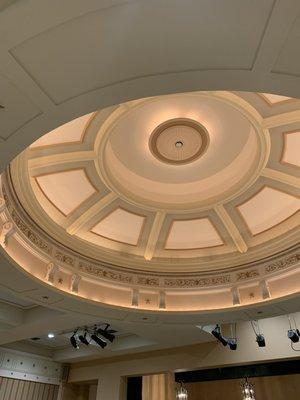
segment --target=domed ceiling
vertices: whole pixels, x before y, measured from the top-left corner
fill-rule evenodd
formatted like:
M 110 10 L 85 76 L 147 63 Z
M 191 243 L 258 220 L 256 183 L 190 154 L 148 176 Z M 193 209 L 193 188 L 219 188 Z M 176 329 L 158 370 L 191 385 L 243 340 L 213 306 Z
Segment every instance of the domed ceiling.
M 300 100 L 267 93 L 219 92 L 197 92 L 155 97 L 129 102 L 80 117 L 50 132 L 39 139 L 16 158 L 2 177 L 4 197 L 18 206 L 24 218 L 36 227 L 56 248 L 54 264 L 62 262 L 61 271 L 70 267 L 87 274 L 94 271 L 93 278 L 106 277 L 116 268 L 116 274 L 144 274 L 140 281 L 128 281 L 131 291 L 152 280 L 147 297 L 151 298 L 157 287 L 161 297 L 161 287 L 168 286 L 177 290 L 175 282 L 184 282 L 179 288 L 204 286 L 195 284 L 195 279 L 214 280 L 231 292 L 235 287 L 238 274 L 243 274 L 245 281 L 256 279 L 255 285 L 268 293 L 263 299 L 270 297 L 269 285 L 259 267 L 276 256 L 289 254 L 296 249 L 299 242 L 300 190 Z M 96 273 L 92 263 L 108 267 L 108 273 Z M 82 257 L 83 262 L 71 262 L 73 256 Z M 62 245 L 71 256 L 63 256 Z M 58 270 L 51 267 L 47 272 L 54 273 Z M 181 304 L 173 309 L 185 309 Z

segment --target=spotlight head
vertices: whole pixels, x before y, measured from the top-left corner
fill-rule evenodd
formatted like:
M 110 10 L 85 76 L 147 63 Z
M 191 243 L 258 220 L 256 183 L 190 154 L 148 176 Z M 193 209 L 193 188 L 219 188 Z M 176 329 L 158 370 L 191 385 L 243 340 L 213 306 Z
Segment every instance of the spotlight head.
M 73 334 L 70 338 L 70 342 L 73 347 L 73 348 L 78 349 L 79 349 L 79 346 L 76 339 L 75 334 Z
M 222 336 L 220 326 L 217 324 L 215 328 L 214 328 L 212 332 L 211 332 L 214 337 L 223 344 L 224 348 L 226 345 L 227 347 L 228 341 Z
M 296 329 L 290 329 L 287 334 L 288 338 L 294 343 L 300 342 L 299 341 L 299 337 L 298 333 Z
M 99 338 L 95 333 L 91 335 L 91 339 L 98 344 L 101 348 L 105 348 L 107 345 L 107 341 L 106 343 L 103 339 Z
M 256 341 L 259 347 L 265 347 L 266 345 L 265 339 L 263 335 L 261 334 L 257 334 L 256 337 Z
M 237 350 L 237 339 L 235 338 L 229 338 L 228 341 L 229 346 L 231 350 Z
M 87 339 L 86 340 L 87 335 L 87 331 L 85 331 L 84 335 L 80 335 L 79 338 L 79 339 L 83 344 L 88 345 L 89 345 L 89 343 Z
M 97 333 L 104 337 L 106 339 L 110 341 L 111 342 L 113 342 L 115 338 L 115 335 L 112 333 L 115 333 L 115 331 L 106 329 L 102 329 L 100 327 L 97 331 Z

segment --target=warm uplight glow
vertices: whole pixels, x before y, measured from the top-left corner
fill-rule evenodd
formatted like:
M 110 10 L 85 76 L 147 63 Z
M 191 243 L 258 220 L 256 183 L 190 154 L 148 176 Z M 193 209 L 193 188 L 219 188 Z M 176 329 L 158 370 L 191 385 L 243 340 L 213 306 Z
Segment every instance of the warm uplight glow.
M 13 160 L 0 178 L 0 244 L 15 264 L 39 280 L 51 290 L 56 289 L 78 299 L 85 299 L 109 306 L 163 313 L 223 310 L 234 307 L 248 307 L 298 293 L 300 281 L 298 249 L 300 204 L 297 171 L 299 165 L 300 123 L 293 119 L 300 111 L 300 101 L 277 96 L 224 91 L 198 91 L 134 100 L 83 116 L 58 127 L 38 140 Z M 232 350 L 237 348 L 236 335 L 231 335 L 225 344 Z M 265 344 L 263 336 L 257 333 L 257 343 L 260 347 Z M 79 339 L 75 334 L 72 341 L 76 349 Z M 298 338 L 290 331 L 292 341 Z

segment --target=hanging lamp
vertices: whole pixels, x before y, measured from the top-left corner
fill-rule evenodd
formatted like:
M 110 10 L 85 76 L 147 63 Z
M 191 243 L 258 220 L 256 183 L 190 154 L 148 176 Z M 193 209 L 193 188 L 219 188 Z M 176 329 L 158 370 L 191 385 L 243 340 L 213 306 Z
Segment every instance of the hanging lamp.
M 183 382 L 182 383 L 181 381 L 176 390 L 176 400 L 188 400 L 188 392 Z
M 248 380 L 248 378 L 245 378 L 241 385 L 242 387 L 243 400 L 255 400 L 255 395 L 253 383 L 252 385 Z

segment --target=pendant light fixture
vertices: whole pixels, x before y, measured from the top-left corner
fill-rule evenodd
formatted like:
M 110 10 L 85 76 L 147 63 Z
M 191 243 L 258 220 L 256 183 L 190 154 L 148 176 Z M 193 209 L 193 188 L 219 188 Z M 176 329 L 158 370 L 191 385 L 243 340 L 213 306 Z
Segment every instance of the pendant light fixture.
M 176 393 L 176 400 L 188 400 L 188 392 L 186 388 L 183 383 L 184 382 L 179 382 L 181 383 L 177 386 Z
M 254 386 L 248 380 L 248 378 L 245 378 L 241 385 L 242 387 L 243 400 L 255 400 Z

